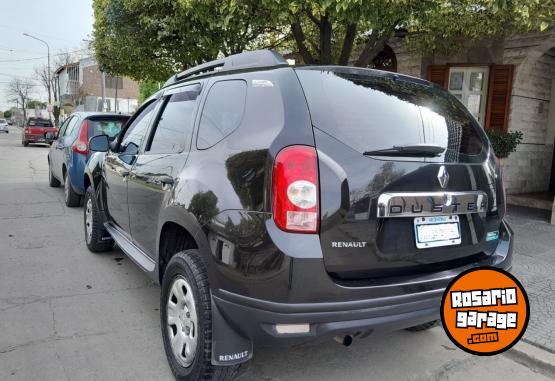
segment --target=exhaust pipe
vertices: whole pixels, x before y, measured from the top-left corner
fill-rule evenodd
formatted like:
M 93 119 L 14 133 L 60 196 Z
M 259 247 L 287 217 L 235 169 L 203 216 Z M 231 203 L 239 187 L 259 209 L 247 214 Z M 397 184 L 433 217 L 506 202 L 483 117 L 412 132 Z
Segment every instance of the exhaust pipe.
M 334 339 L 337 342 L 347 347 L 351 345 L 353 341 L 353 337 L 350 335 L 345 335 L 343 336 L 335 336 Z

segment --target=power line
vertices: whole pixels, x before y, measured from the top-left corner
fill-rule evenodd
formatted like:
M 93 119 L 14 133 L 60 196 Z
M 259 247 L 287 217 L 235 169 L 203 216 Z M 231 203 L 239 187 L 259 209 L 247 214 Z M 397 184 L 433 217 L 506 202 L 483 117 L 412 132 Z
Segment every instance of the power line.
M 29 84 L 29 86 L 36 87 L 40 87 L 44 85 L 36 84 Z M 8 81 L 0 81 L 0 84 L 9 84 L 12 82 Z
M 40 57 L 36 57 L 19 59 L 7 60 L 0 60 L 0 63 L 16 62 L 20 62 L 36 60 L 45 59 L 49 57 L 47 56 L 44 56 Z M 60 56 L 67 54 L 70 54 L 79 52 L 88 51 L 88 49 L 84 48 L 85 49 L 74 50 L 76 51 L 64 52 L 56 54 L 52 54 L 51 57 Z
M 48 38 L 72 43 L 75 43 L 75 41 L 73 41 L 57 37 L 55 37 L 51 35 L 43 34 L 44 33 L 31 32 L 34 34 Z M 0 28 L 3 28 L 21 32 L 28 32 L 26 30 L 11 26 L 3 24 L 4 25 L 0 24 Z
M 19 75 L 14 74 L 0 73 L 0 75 L 5 76 L 17 78 L 20 78 L 27 79 L 35 81 L 36 79 L 35 77 L 31 77 L 27 76 Z
M 0 45 L 0 50 L 5 51 L 17 53 L 18 52 L 25 53 L 40 54 L 43 53 L 35 50 L 28 50 L 16 48 L 12 48 L 7 46 Z

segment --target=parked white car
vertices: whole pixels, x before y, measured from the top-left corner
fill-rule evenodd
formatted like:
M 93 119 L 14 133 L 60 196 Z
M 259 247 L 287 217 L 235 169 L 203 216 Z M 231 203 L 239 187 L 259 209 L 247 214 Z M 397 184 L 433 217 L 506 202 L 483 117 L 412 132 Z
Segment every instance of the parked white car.
M 0 119 L 0 132 L 2 132 L 9 133 L 8 122 L 7 123 L 6 119 Z

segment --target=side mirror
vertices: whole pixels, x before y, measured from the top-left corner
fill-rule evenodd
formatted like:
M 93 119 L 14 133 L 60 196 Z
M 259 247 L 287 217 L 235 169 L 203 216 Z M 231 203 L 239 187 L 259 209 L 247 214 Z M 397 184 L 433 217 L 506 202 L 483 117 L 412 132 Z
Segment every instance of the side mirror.
M 107 152 L 110 147 L 109 141 L 109 137 L 106 135 L 100 135 L 92 137 L 89 141 L 89 148 L 91 151 L 100 152 Z
M 57 140 L 58 136 L 57 137 L 57 133 L 51 132 L 47 132 L 45 136 L 46 140 L 50 141 Z

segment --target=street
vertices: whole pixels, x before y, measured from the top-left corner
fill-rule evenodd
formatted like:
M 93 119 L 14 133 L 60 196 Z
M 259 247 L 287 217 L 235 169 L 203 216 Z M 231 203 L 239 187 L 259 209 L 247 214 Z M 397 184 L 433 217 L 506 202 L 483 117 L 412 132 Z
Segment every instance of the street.
M 106 254 L 92 254 L 86 248 L 83 235 L 83 207 L 67 208 L 63 202 L 63 188 L 48 188 L 47 146 L 38 145 L 25 148 L 21 145 L 21 131 L 15 127 L 10 127 L 10 133 L 0 135 L 0 380 L 173 380 L 164 354 L 159 325 L 159 287 L 154 284 L 118 249 Z M 415 333 L 405 331 L 370 337 L 357 341 L 347 348 L 331 341 L 323 345 L 286 350 L 255 347 L 254 360 L 239 380 L 335 380 L 340 379 L 363 380 L 500 380 L 547 380 L 554 376 L 505 355 L 482 357 L 466 354 L 453 345 L 439 326 L 428 331 Z M 538 240 L 520 244 L 519 229 L 529 236 L 539 228 L 528 220 L 510 218 L 516 231 L 515 272 L 528 291 L 532 305 L 531 323 L 525 338 L 528 342 L 553 350 L 553 302 L 550 298 L 553 273 L 543 260 L 553 261 L 553 255 L 546 256 L 555 246 L 555 229 L 546 224 Z M 519 260 L 526 257 L 526 266 Z M 528 283 L 528 273 L 533 275 Z

